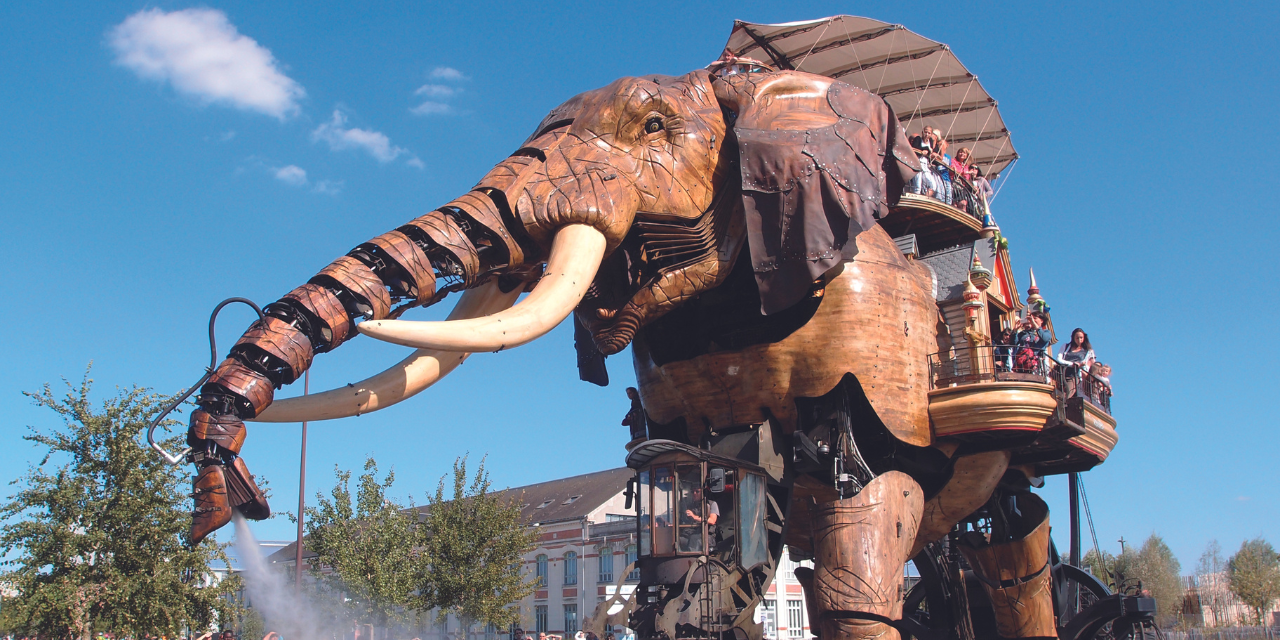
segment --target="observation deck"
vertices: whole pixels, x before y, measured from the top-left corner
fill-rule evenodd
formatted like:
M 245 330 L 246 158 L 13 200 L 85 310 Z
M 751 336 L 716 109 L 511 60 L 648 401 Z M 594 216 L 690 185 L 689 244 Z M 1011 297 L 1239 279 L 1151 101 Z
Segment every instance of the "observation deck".
M 982 235 L 984 227 L 982 217 L 959 209 L 932 197 L 906 192 L 900 196 L 898 204 L 890 208 L 890 213 L 879 223 L 893 238 L 914 235 L 917 239 L 919 253 L 924 254 L 978 240 Z
M 1110 389 L 1102 380 L 1085 371 L 1052 363 L 1042 356 L 1030 364 L 1017 362 L 1013 346 L 967 346 L 930 356 L 929 412 L 936 439 L 959 442 L 963 451 L 1012 450 L 1011 465 L 1032 465 L 1040 476 L 1085 471 L 1103 462 L 1118 442 L 1117 424 L 1110 411 Z

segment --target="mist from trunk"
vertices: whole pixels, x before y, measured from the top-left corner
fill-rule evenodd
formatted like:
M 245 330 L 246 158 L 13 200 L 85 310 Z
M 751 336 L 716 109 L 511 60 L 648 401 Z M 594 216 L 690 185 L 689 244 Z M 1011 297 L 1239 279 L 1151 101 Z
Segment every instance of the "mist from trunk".
M 248 604 L 261 615 L 265 623 L 265 630 L 278 632 L 286 640 L 306 640 L 339 636 L 336 628 L 325 629 L 325 621 L 332 619 L 332 615 L 295 590 L 293 580 L 282 571 L 272 569 L 261 554 L 260 548 L 245 520 L 238 512 L 234 514 L 235 532 L 235 545 L 243 567 L 241 576 L 244 581 Z

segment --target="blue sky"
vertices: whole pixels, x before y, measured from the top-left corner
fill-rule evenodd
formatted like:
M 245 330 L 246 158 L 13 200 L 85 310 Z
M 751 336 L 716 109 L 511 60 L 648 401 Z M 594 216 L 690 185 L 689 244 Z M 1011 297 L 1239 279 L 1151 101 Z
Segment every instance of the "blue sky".
M 1113 364 L 1120 443 L 1110 461 L 1085 476 L 1101 544 L 1109 551 L 1158 531 L 1189 570 L 1211 537 L 1233 552 L 1246 537 L 1280 538 L 1280 423 L 1274 411 L 1278 214 L 1276 108 L 1279 10 L 1275 3 L 1059 3 L 1055 5 L 944 3 L 478 3 L 352 4 L 134 1 L 7 3 L 0 7 L 0 217 L 4 222 L 0 293 L 14 326 L 0 335 L 0 477 L 15 478 L 38 453 L 20 438 L 28 425 L 53 425 L 54 414 L 33 407 L 19 392 L 80 375 L 91 360 L 100 395 L 132 383 L 172 392 L 194 381 L 208 360 L 203 328 L 212 305 L 230 295 L 273 301 L 348 249 L 460 195 L 523 140 L 547 111 L 571 96 L 625 75 L 685 73 L 717 57 L 735 19 L 776 23 L 847 13 L 894 22 L 948 44 L 996 98 L 1022 159 L 994 206 L 1011 247 L 1021 288 L 1032 266 L 1059 327 L 1086 327 L 1101 359 Z M 422 499 L 457 455 L 485 456 L 497 485 L 514 486 L 621 465 L 627 385 L 633 382 L 629 353 L 608 360 L 614 385 L 602 389 L 577 381 L 570 331 L 564 326 L 529 346 L 475 357 L 435 388 L 383 413 L 311 426 L 308 495 L 331 486 L 333 466 L 358 470 L 367 454 L 397 471 L 399 496 Z M 253 472 L 269 480 L 276 510 L 297 508 L 298 426 L 253 424 L 243 453 Z M 363 338 L 316 360 L 313 391 L 364 378 L 402 358 L 402 349 Z M 1060 544 L 1066 543 L 1065 480 L 1046 485 Z M 225 350 L 249 321 L 249 311 L 227 310 L 220 335 Z M 254 525 L 259 539 L 290 538 L 293 525 L 281 518 Z M 187 32 L 206 49 L 174 48 Z M 210 54 L 233 72 L 208 74 Z

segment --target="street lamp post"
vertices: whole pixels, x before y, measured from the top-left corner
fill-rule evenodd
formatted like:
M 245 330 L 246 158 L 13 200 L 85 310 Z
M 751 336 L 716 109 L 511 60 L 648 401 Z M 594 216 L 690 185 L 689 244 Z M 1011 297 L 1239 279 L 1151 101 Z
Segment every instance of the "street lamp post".
M 297 520 L 297 536 L 295 548 L 295 591 L 300 593 L 302 570 L 304 523 L 305 491 L 307 436 L 308 422 L 302 421 L 301 438 L 300 473 Z M 309 394 L 309 370 L 304 373 L 304 396 Z

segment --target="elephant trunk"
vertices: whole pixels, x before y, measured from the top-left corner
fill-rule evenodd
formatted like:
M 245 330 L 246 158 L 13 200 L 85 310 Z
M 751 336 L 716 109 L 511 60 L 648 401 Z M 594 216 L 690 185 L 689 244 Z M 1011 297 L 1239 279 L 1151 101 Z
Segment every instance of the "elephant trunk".
M 435 303 L 453 291 L 471 288 L 497 274 L 506 304 L 514 301 L 513 290 L 524 287 L 528 261 L 538 261 L 537 248 L 513 224 L 500 193 L 478 188 L 440 208 L 355 247 L 302 285 L 264 308 L 265 317 L 249 327 L 200 390 L 197 410 L 192 413 L 188 440 L 198 472 L 191 538 L 194 544 L 230 520 L 232 507 L 249 517 L 266 518 L 270 512 L 265 499 L 238 455 L 245 438 L 244 420 L 256 419 L 272 403 L 274 390 L 301 378 L 316 354 L 330 351 L 355 336 L 355 321 L 394 318 L 410 307 Z M 471 305 L 492 312 L 492 305 Z

